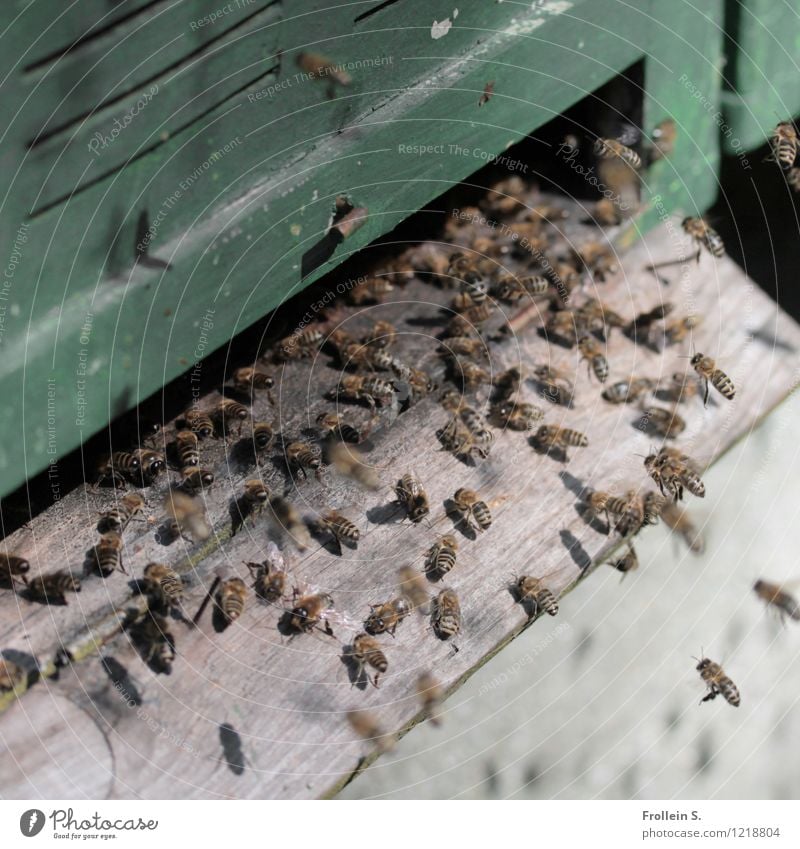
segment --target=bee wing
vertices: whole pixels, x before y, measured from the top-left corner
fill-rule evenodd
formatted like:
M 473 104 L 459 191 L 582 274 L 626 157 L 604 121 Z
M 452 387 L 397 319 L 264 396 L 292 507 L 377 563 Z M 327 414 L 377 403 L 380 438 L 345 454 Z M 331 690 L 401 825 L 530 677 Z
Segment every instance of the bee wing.
M 267 543 L 266 550 L 265 560 L 269 563 L 270 567 L 278 571 L 286 571 L 286 560 L 283 554 L 274 541 L 271 540 Z

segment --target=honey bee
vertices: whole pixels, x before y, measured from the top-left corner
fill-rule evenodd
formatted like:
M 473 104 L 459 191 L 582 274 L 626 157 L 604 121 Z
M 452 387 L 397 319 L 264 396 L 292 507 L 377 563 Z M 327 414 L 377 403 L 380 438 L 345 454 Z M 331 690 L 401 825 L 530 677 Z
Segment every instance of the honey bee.
M 596 241 L 589 241 L 573 252 L 574 258 L 579 268 L 584 269 L 600 282 L 604 282 L 607 275 L 616 273 L 618 269 L 612 248 L 607 244 Z
M 662 158 L 666 158 L 672 155 L 677 137 L 677 129 L 674 119 L 668 118 L 660 122 L 654 129 L 652 133 L 652 141 L 653 145 L 650 152 L 650 157 L 651 163 Z
M 569 404 L 574 394 L 574 385 L 570 377 L 570 373 L 565 369 L 550 365 L 542 365 L 534 368 L 533 375 L 538 383 L 543 387 L 543 396 L 552 403 Z
M 583 335 L 578 341 L 578 345 L 582 358 L 587 361 L 597 378 L 601 383 L 605 382 L 608 377 L 609 371 L 608 361 L 602 351 L 598 342 L 594 337 L 587 335 Z
M 447 356 L 455 358 L 463 357 L 472 358 L 488 358 L 488 350 L 483 339 L 478 337 L 458 336 L 453 337 L 446 337 L 440 342 L 439 350 Z
M 257 390 L 271 390 L 274 385 L 274 380 L 272 376 L 254 366 L 247 366 L 236 369 L 232 376 L 232 380 L 234 387 L 237 391 L 248 395 Z
M 216 425 L 219 432 L 223 435 L 227 435 L 232 429 L 234 425 L 238 425 L 237 434 L 240 434 L 244 420 L 248 418 L 250 414 L 246 406 L 232 399 L 226 398 L 222 398 L 210 412 L 210 416 Z
M 353 480 L 367 490 L 376 490 L 379 486 L 379 480 L 375 469 L 363 462 L 363 455 L 359 450 L 342 442 L 337 442 L 330 446 L 327 452 L 327 459 L 337 472 Z
M 357 526 L 338 511 L 331 509 L 322 514 L 322 521 L 341 547 L 342 542 L 345 541 L 349 544 L 356 545 L 360 538 L 360 532 Z
M 448 275 L 462 282 L 480 282 L 482 275 L 478 267 L 479 256 L 475 254 L 469 256 L 459 252 L 454 252 L 449 259 L 449 265 L 447 271 Z
M 427 373 L 421 370 L 411 367 L 408 381 L 411 401 L 415 403 L 422 398 L 426 397 L 436 389 L 437 385 Z
M 33 599 L 46 603 L 63 605 L 67 604 L 66 592 L 79 592 L 81 588 L 80 580 L 62 569 L 48 574 L 37 576 L 27 582 L 27 590 Z
M 459 488 L 453 496 L 453 501 L 456 507 L 470 526 L 481 532 L 487 530 L 491 525 L 493 520 L 491 512 L 487 504 L 481 499 L 476 491 L 465 488 Z
M 791 167 L 786 173 L 787 184 L 791 187 L 794 192 L 800 192 L 800 168 L 796 167 Z
M 461 610 L 459 600 L 455 591 L 449 588 L 443 588 L 435 598 L 432 613 L 432 625 L 435 633 L 441 640 L 447 640 L 457 635 L 461 629 Z
M 380 303 L 388 295 L 395 289 L 389 279 L 382 277 L 369 277 L 368 279 L 359 283 L 351 288 L 347 296 L 348 302 L 353 305 L 360 305 Z
M 411 603 L 404 597 L 400 597 L 378 605 L 371 605 L 370 613 L 364 624 L 364 628 L 367 633 L 374 635 L 385 633 L 394 635 L 397 627 L 412 610 Z M 425 598 L 423 603 L 427 603 L 427 592 Z
M 194 540 L 203 541 L 210 536 L 211 530 L 206 517 L 205 507 L 201 499 L 191 497 L 187 494 L 176 489 L 172 489 L 164 497 L 164 508 L 168 518 L 170 530 L 174 535 L 183 535 L 187 532 Z
M 316 422 L 324 435 L 329 436 L 347 443 L 356 444 L 361 441 L 361 434 L 357 429 L 345 421 L 340 415 L 333 413 L 322 413 L 317 417 Z
M 494 294 L 498 299 L 511 302 L 519 300 L 524 297 L 539 297 L 548 294 L 550 283 L 547 277 L 539 275 L 516 277 L 512 275 L 507 275 L 499 279 L 495 285 Z
M 379 754 L 384 754 L 393 750 L 396 744 L 396 736 L 387 733 L 383 730 L 373 713 L 363 710 L 350 710 L 347 715 L 348 722 L 354 731 L 363 739 L 372 743 Z
M 132 636 L 138 647 L 144 662 L 161 674 L 170 674 L 176 653 L 174 636 L 169 629 L 169 623 L 167 619 L 150 611 L 132 626 Z
M 518 431 L 524 431 L 531 430 L 536 422 L 542 419 L 545 413 L 539 406 L 510 399 L 494 406 L 493 415 L 500 425 Z
M 482 324 L 492 317 L 494 313 L 494 307 L 490 302 L 486 301 L 481 303 L 469 305 L 453 317 L 448 325 L 448 335 L 457 336 L 462 335 L 467 335 L 477 326 Z
M 257 450 L 261 451 L 269 449 L 274 440 L 274 432 L 272 426 L 267 422 L 263 421 L 253 422 L 252 436 L 254 444 Z
M 638 531 L 644 522 L 644 513 L 643 506 L 635 491 L 631 490 L 623 496 L 615 496 L 609 493 L 601 491 L 593 491 L 588 497 L 588 506 L 591 513 L 596 515 L 600 513 L 604 513 L 607 526 L 611 527 L 610 517 L 614 516 L 616 520 L 615 529 L 623 535 L 627 536 Z
M 552 591 L 544 585 L 542 579 L 530 576 L 521 576 L 516 583 L 516 590 L 518 601 L 527 609 L 529 617 L 537 615 L 540 611 L 552 616 L 557 615 L 559 608 L 556 598 Z
M 214 431 L 214 424 L 207 412 L 194 408 L 186 411 L 178 418 L 177 424 L 190 430 L 197 435 L 200 439 L 204 439 L 213 435 Z
M 257 596 L 271 604 L 279 602 L 284 596 L 289 577 L 284 567 L 285 563 L 284 558 L 273 542 L 269 542 L 268 547 L 268 556 L 263 563 L 246 563 L 254 580 L 254 590 Z
M 681 434 L 686 428 L 686 421 L 680 416 L 675 411 L 659 407 L 651 407 L 644 410 L 642 421 L 647 427 L 650 430 L 664 438 L 675 438 Z
M 386 348 L 391 346 L 395 342 L 397 333 L 395 326 L 389 322 L 384 320 L 380 320 L 375 322 L 370 330 L 362 339 L 362 344 L 378 348 Z
M 122 551 L 123 545 L 122 538 L 118 532 L 110 531 L 101 536 L 99 542 L 94 546 L 92 562 L 93 566 L 102 577 L 107 577 L 117 570 L 126 572 L 122 562 Z
M 779 164 L 783 171 L 791 170 L 797 156 L 798 146 L 798 137 L 794 125 L 791 121 L 779 122 L 774 130 L 770 140 L 772 152 L 772 160 Z
M 327 633 L 332 634 L 332 630 L 326 617 L 333 607 L 333 600 L 328 593 L 309 593 L 301 596 L 295 589 L 294 603 L 288 618 L 288 625 L 291 630 L 298 633 L 307 633 L 313 630 L 323 622 Z
M 576 430 L 552 425 L 542 425 L 537 431 L 534 438 L 535 442 L 542 448 L 551 448 L 556 447 L 563 450 L 565 455 L 567 447 L 584 447 L 588 446 L 588 438 L 583 434 Z
M 460 414 L 461 419 L 469 433 L 472 444 L 484 458 L 488 455 L 489 451 L 494 440 L 494 434 L 484 426 L 484 422 L 478 413 L 471 407 L 466 406 L 461 409 Z
M 410 604 L 412 608 L 423 609 L 428 605 L 430 598 L 425 581 L 420 573 L 416 572 L 412 567 L 406 566 L 401 568 L 398 572 L 400 583 L 399 587 L 401 594 L 406 601 Z
M 428 575 L 434 580 L 439 580 L 452 570 L 456 563 L 458 544 L 456 538 L 449 534 L 444 536 L 431 547 L 427 554 L 425 565 Z
M 702 248 L 708 250 L 711 255 L 717 258 L 722 257 L 725 253 L 724 243 L 718 233 L 701 217 L 688 217 L 683 220 L 682 225 L 684 231 L 699 245 L 697 257 L 699 262 L 700 253 Z
M 331 390 L 327 395 L 331 400 L 364 401 L 371 407 L 382 406 L 391 403 L 395 390 L 393 385 L 388 381 L 378 378 L 359 375 L 344 375 L 335 389 Z
M 509 398 L 520 390 L 523 378 L 523 373 L 521 367 L 510 367 L 510 368 L 498 374 L 493 381 L 496 400 L 505 400 Z
M 270 492 L 261 479 L 250 479 L 245 481 L 243 497 L 244 504 L 250 514 L 256 514 L 261 512 L 268 501 L 270 496 Z
M 644 464 L 647 471 L 659 487 L 662 494 L 669 493 L 675 501 L 682 500 L 684 487 L 696 496 L 701 498 L 705 496 L 705 487 L 697 471 L 696 464 L 687 456 L 674 449 L 664 447 L 656 454 L 648 455 L 645 459 Z
M 492 379 L 491 374 L 482 367 L 470 362 L 456 359 L 450 359 L 450 375 L 453 380 L 461 385 L 464 391 L 474 390 L 480 386 L 490 384 Z
M 692 356 L 690 363 L 703 381 L 704 391 L 704 405 L 707 405 L 709 392 L 709 382 L 725 399 L 732 400 L 735 395 L 735 388 L 732 381 L 721 369 L 717 368 L 714 359 L 699 353 Z
M 638 400 L 645 394 L 651 391 L 655 388 L 655 382 L 648 378 L 643 378 L 631 377 L 630 379 L 616 382 L 610 385 L 603 391 L 602 396 L 604 400 L 614 404 L 630 403 Z
M 575 313 L 570 310 L 561 310 L 551 314 L 545 326 L 545 332 L 547 336 L 553 336 L 562 340 L 572 346 L 577 342 L 578 336 L 578 324 Z
M 444 694 L 442 686 L 430 672 L 423 672 L 418 677 L 416 683 L 416 690 L 421 703 L 423 713 L 425 714 L 432 725 L 437 726 L 441 725 L 441 705 L 444 699 Z
M 302 442 L 294 442 L 286 446 L 286 456 L 289 469 L 303 474 L 304 479 L 308 479 L 306 469 L 311 469 L 319 477 L 321 466 L 321 458 L 319 452 L 306 443 Z
M 135 452 L 113 452 L 107 459 L 100 463 L 98 471 L 100 483 L 108 481 L 115 487 L 124 486 L 127 480 L 136 484 L 141 478 L 141 459 Z
M 727 703 L 735 707 L 740 706 L 740 694 L 738 689 L 731 679 L 727 676 L 720 665 L 704 657 L 699 660 L 696 668 L 709 690 L 708 694 L 702 699 L 701 703 L 715 699 L 717 695 L 721 694 Z
M 392 356 L 384 350 L 380 349 L 373 354 L 370 359 L 370 366 L 384 371 L 391 371 L 400 381 L 409 381 L 412 371 L 411 367 Z
M 648 525 L 654 525 L 658 523 L 663 511 L 667 505 L 666 499 L 661 495 L 653 491 L 648 491 L 644 496 L 642 500 L 643 514 L 643 524 Z
M 150 590 L 159 600 L 163 606 L 168 607 L 179 605 L 183 595 L 183 585 L 180 575 L 168 565 L 160 563 L 152 562 L 147 565 L 144 570 L 144 579 Z
M 312 327 L 293 334 L 281 340 L 276 345 L 272 357 L 279 362 L 312 357 L 319 349 L 325 340 L 324 335 L 321 330 Z
M 620 210 L 618 205 L 610 198 L 602 198 L 595 203 L 594 210 L 594 217 L 597 223 L 602 227 L 610 227 L 619 224 L 621 220 Z
M 176 437 L 176 450 L 180 463 L 181 469 L 199 465 L 198 436 L 190 430 L 182 430 L 177 432 Z
M 192 496 L 198 494 L 212 485 L 215 479 L 214 474 L 209 470 L 191 466 L 182 469 L 182 475 L 181 490 Z
M 351 84 L 352 78 L 342 67 L 338 66 L 331 60 L 321 54 L 306 52 L 302 52 L 297 57 L 296 61 L 301 70 L 313 79 L 328 78 L 338 85 L 347 86 Z
M 699 381 L 694 375 L 690 375 L 679 373 L 674 373 L 671 378 L 670 384 L 662 390 L 665 394 L 668 400 L 678 403 L 696 397 L 699 393 Z
M 423 486 L 417 477 L 411 473 L 406 473 L 398 482 L 395 488 L 397 502 L 405 508 L 409 518 L 413 523 L 417 523 L 430 513 L 430 507 L 428 497 Z
M 227 624 L 231 624 L 240 617 L 244 609 L 248 592 L 245 582 L 240 577 L 233 577 L 222 581 L 218 589 L 216 597 L 216 604 Z
M 692 330 L 701 324 L 702 320 L 702 316 L 698 315 L 689 315 L 682 318 L 676 319 L 666 323 L 664 329 L 664 333 L 666 344 L 671 345 L 683 342 L 690 334 Z
M 800 621 L 800 605 L 794 597 L 786 591 L 779 585 L 759 579 L 755 583 L 753 588 L 757 596 L 767 604 L 775 608 L 779 613 L 782 620 L 788 616 L 791 620 Z
M 618 158 L 635 170 L 639 170 L 642 164 L 640 156 L 630 148 L 615 139 L 603 138 L 599 138 L 595 141 L 594 148 L 594 154 L 600 158 L 607 159 L 614 157 Z
M 114 531 L 121 534 L 133 518 L 143 510 L 145 502 L 141 496 L 135 493 L 130 493 L 121 498 L 117 506 L 101 514 L 97 527 L 99 532 Z
M 24 669 L 12 661 L 4 657 L 0 656 L 0 691 L 15 691 L 19 688 L 22 688 L 27 681 L 27 674 Z
M 24 583 L 26 580 L 25 575 L 29 572 L 30 566 L 29 561 L 21 557 L 4 553 L 0 553 L 0 585 L 11 586 L 18 579 Z
M 271 498 L 269 503 L 274 521 L 280 528 L 288 534 L 297 548 L 302 552 L 310 546 L 310 537 L 308 529 L 299 512 L 287 499 L 276 495 Z
M 349 653 L 357 665 L 357 678 L 361 677 L 366 666 L 372 667 L 376 671 L 374 676 L 370 681 L 377 689 L 380 675 L 385 674 L 388 668 L 388 661 L 379 643 L 374 637 L 364 633 L 360 633 L 355 636 Z
M 633 546 L 629 544 L 626 552 L 620 557 L 615 560 L 609 562 L 608 564 L 624 575 L 639 568 L 639 563 L 637 555 Z
M 460 460 L 467 461 L 472 457 L 473 451 L 476 447 L 473 442 L 472 434 L 458 416 L 453 416 L 445 427 L 438 431 L 437 435 L 444 449 L 451 452 Z
M 151 449 L 141 448 L 136 448 L 133 453 L 139 464 L 139 475 L 141 482 L 145 485 L 151 485 L 159 474 L 166 469 L 166 461 L 164 455 Z
M 595 332 L 602 333 L 605 338 L 610 328 L 625 328 L 625 322 L 619 314 L 595 298 L 591 298 L 574 311 L 576 323 L 584 333 Z

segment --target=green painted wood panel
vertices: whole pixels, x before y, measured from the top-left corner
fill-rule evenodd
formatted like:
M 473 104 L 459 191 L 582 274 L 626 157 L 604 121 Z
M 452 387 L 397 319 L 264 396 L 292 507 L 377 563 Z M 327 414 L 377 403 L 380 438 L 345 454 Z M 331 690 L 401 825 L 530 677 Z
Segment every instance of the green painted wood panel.
M 703 79 L 708 64 L 698 47 L 719 7 L 669 20 L 653 1 L 634 9 L 618 0 L 541 1 L 531 5 L 471 3 L 455 4 L 441 0 L 397 2 L 357 22 L 355 17 L 380 5 L 373 2 L 333 6 L 319 1 L 287 3 L 283 0 L 218 41 L 219 50 L 190 58 L 199 66 L 164 86 L 164 103 L 153 100 L 100 156 L 81 148 L 87 132 L 112 115 L 100 109 L 81 129 L 82 141 L 24 151 L 25 136 L 12 123 L 3 160 L 9 163 L 2 235 L 4 256 L 17 255 L 0 346 L 0 387 L 20 404 L 0 411 L 0 419 L 7 432 L 25 421 L 24 455 L 0 444 L 5 492 L 179 374 L 297 291 L 385 232 L 498 153 L 643 57 L 656 111 L 648 104 L 647 119 L 685 109 L 683 93 L 667 73 L 683 67 Z M 366 225 L 310 276 L 301 280 L 301 258 L 326 232 L 335 197 L 342 192 L 371 211 Z M 353 83 L 330 96 L 327 83 L 302 77 L 296 58 L 301 50 L 321 52 L 347 67 Z M 149 255 L 172 264 L 168 271 L 136 263 L 140 221 L 150 225 Z M 713 168 L 693 174 L 692 198 L 707 203 L 713 199 Z M 678 161 L 654 173 L 653 185 L 677 201 L 687 185 L 670 187 Z M 243 63 L 267 74 L 240 91 L 230 91 Z M 194 123 L 181 124 L 185 97 L 203 92 Z M 39 114 L 45 107 L 21 87 L 13 101 Z M 494 81 L 495 96 L 482 108 L 477 102 L 487 81 Z M 667 69 L 650 70 L 655 57 L 663 55 Z M 57 427 L 48 431 L 48 408 L 56 411 Z M 35 200 L 44 182 L 50 206 Z M 695 152 L 687 144 L 680 159 L 685 164 Z M 20 223 L 26 240 L 15 248 Z

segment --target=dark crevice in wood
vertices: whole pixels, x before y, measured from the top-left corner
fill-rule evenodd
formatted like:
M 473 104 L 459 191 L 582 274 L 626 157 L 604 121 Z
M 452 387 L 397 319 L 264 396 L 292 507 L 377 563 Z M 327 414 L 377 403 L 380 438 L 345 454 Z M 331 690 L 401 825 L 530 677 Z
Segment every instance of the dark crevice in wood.
M 358 23 L 389 7 L 394 5 L 401 0 L 384 0 L 375 6 L 360 14 L 354 19 L 354 23 Z

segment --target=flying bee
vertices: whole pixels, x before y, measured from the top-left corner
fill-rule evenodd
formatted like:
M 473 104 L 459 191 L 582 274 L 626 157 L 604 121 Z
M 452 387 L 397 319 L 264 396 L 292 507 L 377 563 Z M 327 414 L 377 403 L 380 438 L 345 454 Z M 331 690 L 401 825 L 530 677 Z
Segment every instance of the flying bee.
M 252 435 L 253 442 L 257 450 L 261 451 L 269 449 L 274 440 L 274 432 L 272 427 L 268 422 L 262 421 L 253 422 Z
M 488 350 L 484 341 L 479 337 L 459 336 L 442 338 L 439 348 L 439 351 L 448 356 L 456 358 L 460 357 L 473 358 L 488 358 Z
M 286 446 L 286 455 L 287 463 L 291 471 L 302 473 L 304 479 L 308 479 L 306 469 L 311 469 L 319 477 L 321 466 L 321 458 L 319 452 L 306 443 L 302 442 L 294 442 Z
M 115 487 L 124 486 L 127 480 L 136 483 L 141 479 L 141 458 L 134 452 L 113 452 L 109 457 L 100 463 L 98 470 L 100 483 L 108 481 Z
M 29 561 L 21 557 L 4 553 L 0 553 L 0 585 L 12 586 L 16 580 L 26 581 L 25 575 L 29 572 L 30 566 Z
M 578 345 L 582 358 L 587 361 L 598 380 L 603 384 L 608 377 L 609 369 L 608 361 L 602 351 L 598 342 L 594 337 L 587 335 L 582 335 L 578 341 Z
M 661 512 L 661 517 L 668 528 L 675 533 L 681 535 L 691 551 L 697 554 L 702 554 L 705 549 L 705 542 L 702 535 L 692 520 L 687 510 L 681 508 L 676 504 L 670 502 L 665 505 Z
M 709 392 L 709 382 L 725 399 L 732 400 L 735 395 L 735 388 L 732 381 L 721 369 L 717 368 L 714 360 L 710 357 L 698 353 L 691 357 L 690 363 L 703 381 L 704 389 L 704 405 L 707 405 Z
M 465 488 L 459 488 L 454 494 L 452 499 L 456 507 L 470 526 L 481 532 L 487 530 L 491 525 L 493 520 L 491 512 L 487 504 L 482 500 L 476 491 Z
M 642 164 L 640 156 L 630 148 L 615 139 L 603 138 L 598 138 L 594 144 L 594 152 L 597 157 L 604 159 L 617 158 L 635 170 L 639 170 Z
M 404 597 L 400 597 L 378 605 L 371 605 L 370 613 L 364 623 L 364 628 L 367 633 L 374 635 L 385 633 L 394 635 L 397 627 L 412 610 L 410 602 Z M 424 600 L 427 602 L 427 592 Z
M 770 141 L 772 152 L 772 160 L 779 164 L 782 170 L 787 171 L 792 168 L 797 157 L 798 145 L 798 139 L 797 132 L 793 123 L 788 121 L 778 123 L 773 132 Z
M 250 415 L 248 408 L 244 405 L 232 399 L 226 398 L 222 398 L 209 413 L 216 426 L 220 434 L 227 435 L 232 429 L 234 425 L 238 425 L 236 434 L 240 434 L 243 423 Z
M 521 576 L 516 583 L 516 592 L 518 600 L 528 612 L 531 618 L 540 612 L 544 612 L 551 616 L 557 615 L 559 609 L 557 599 L 551 590 L 544 584 L 542 579 L 530 576 Z
M 423 609 L 428 605 L 430 598 L 426 583 L 421 574 L 409 566 L 405 566 L 398 571 L 398 575 L 400 583 L 399 587 L 402 597 L 410 604 L 412 608 Z
M 681 318 L 675 319 L 665 324 L 664 333 L 666 344 L 671 345 L 680 343 L 684 341 L 696 327 L 700 325 L 702 321 L 702 316 L 694 314 Z
M 177 424 L 190 430 L 197 435 L 200 439 L 204 439 L 213 435 L 214 431 L 214 424 L 207 412 L 197 409 L 192 408 L 184 412 L 177 420 Z
M 353 480 L 361 486 L 369 490 L 376 490 L 379 486 L 379 480 L 375 469 L 364 462 L 362 452 L 352 446 L 342 442 L 336 442 L 329 446 L 326 452 L 327 460 L 338 473 Z
M 0 656 L 0 691 L 15 691 L 26 683 L 27 679 L 27 674 L 24 669 L 12 661 L 4 657 Z
M 500 426 L 505 427 L 518 431 L 524 431 L 531 430 L 536 422 L 542 419 L 544 415 L 543 410 L 538 406 L 528 403 L 519 402 L 509 399 L 493 407 L 493 415 Z
M 182 430 L 177 432 L 175 446 L 181 469 L 199 465 L 199 459 L 198 438 L 196 434 L 190 430 Z
M 595 515 L 604 514 L 607 525 L 611 527 L 611 515 L 617 520 L 615 528 L 625 535 L 631 531 L 636 532 L 643 522 L 643 511 L 638 509 L 636 491 L 628 491 L 625 496 L 615 496 L 610 493 L 601 491 L 592 491 L 588 498 L 588 507 L 591 514 Z M 621 529 L 620 520 L 624 520 Z
M 286 499 L 275 494 L 269 502 L 273 520 L 281 530 L 288 534 L 295 546 L 302 552 L 310 546 L 310 535 L 301 515 L 297 508 Z
M 344 69 L 322 54 L 305 52 L 298 54 L 296 61 L 301 70 L 311 78 L 316 79 L 326 78 L 339 85 L 346 86 L 351 84 L 352 78 Z
M 699 660 L 696 668 L 709 689 L 708 693 L 700 702 L 712 701 L 719 693 L 731 705 L 737 708 L 740 704 L 740 694 L 738 689 L 731 679 L 727 676 L 720 665 L 704 657 Z
M 569 404 L 574 394 L 574 386 L 568 370 L 551 365 L 542 365 L 534 368 L 533 376 L 543 389 L 542 393 L 545 398 L 552 403 L 563 404 Z
M 432 611 L 432 625 L 435 633 L 441 640 L 447 640 L 457 635 L 461 629 L 461 611 L 459 599 L 455 591 L 449 588 L 443 588 L 435 599 Z
M 674 449 L 664 447 L 656 454 L 648 455 L 645 459 L 644 464 L 647 471 L 659 487 L 662 494 L 669 493 L 675 501 L 682 500 L 684 487 L 694 495 L 701 498 L 705 496 L 705 487 L 697 471 L 696 464 L 687 456 Z
M 121 535 L 113 530 L 101 535 L 99 542 L 94 546 L 92 554 L 92 565 L 103 578 L 107 577 L 117 570 L 126 572 L 122 562 L 122 553 L 123 543 Z
M 667 505 L 666 499 L 661 495 L 653 491 L 648 491 L 644 496 L 642 500 L 643 516 L 643 524 L 648 525 L 654 525 L 658 523 L 664 510 Z
M 631 377 L 630 379 L 616 382 L 610 385 L 603 391 L 602 396 L 604 400 L 614 404 L 630 403 L 639 400 L 642 396 L 655 388 L 655 382 L 648 378 L 643 378 Z
M 452 570 L 456 563 L 458 544 L 455 536 L 449 534 L 444 536 L 433 545 L 428 552 L 425 563 L 426 571 L 433 580 L 439 580 Z
M 210 470 L 191 466 L 181 469 L 182 481 L 180 485 L 180 489 L 191 496 L 197 495 L 212 485 L 215 479 L 214 474 Z
M 650 151 L 650 161 L 653 162 L 659 159 L 670 157 L 674 151 L 674 148 L 677 137 L 677 127 L 674 119 L 668 118 L 657 124 L 652 133 L 652 147 Z
M 168 518 L 170 532 L 174 535 L 183 535 L 187 533 L 195 540 L 202 541 L 208 538 L 212 532 L 207 520 L 205 508 L 202 499 L 192 497 L 186 493 L 176 489 L 172 489 L 164 497 L 164 508 Z
M 364 401 L 371 407 L 388 405 L 394 396 L 395 390 L 393 385 L 388 381 L 378 378 L 359 375 L 343 375 L 337 387 L 329 392 L 328 396 L 331 400 Z
M 326 633 L 332 634 L 332 630 L 326 617 L 331 611 L 333 607 L 333 600 L 328 593 L 309 593 L 302 595 L 295 589 L 293 605 L 288 618 L 288 626 L 291 631 L 298 633 L 308 633 L 324 622 L 324 626 Z
M 147 565 L 144 570 L 145 583 L 165 608 L 179 605 L 183 595 L 183 585 L 180 575 L 168 565 L 160 563 L 152 562 Z
M 322 521 L 324 525 L 330 532 L 341 548 L 343 540 L 355 547 L 360 539 L 360 531 L 356 525 L 337 510 L 329 509 L 322 516 Z
M 80 580 L 63 570 L 31 578 L 27 584 L 27 590 L 32 598 L 43 603 L 63 605 L 67 604 L 66 592 L 79 592 L 81 588 Z
M 244 581 L 238 577 L 234 577 L 221 581 L 216 596 L 216 604 L 227 624 L 231 624 L 240 617 L 244 609 L 248 594 L 248 590 Z
M 588 446 L 588 438 L 583 434 L 577 430 L 551 425 L 542 425 L 537 431 L 535 435 L 534 440 L 540 447 L 549 449 L 555 447 L 562 449 L 565 455 L 567 447 L 584 447 Z
M 361 340 L 363 344 L 378 348 L 387 348 L 395 343 L 397 332 L 395 326 L 389 322 L 384 320 L 380 320 L 375 322 L 370 330 Z
M 639 568 L 639 563 L 637 555 L 633 546 L 629 544 L 627 551 L 620 557 L 612 561 L 608 564 L 624 575 Z
M 687 217 L 682 222 L 683 230 L 699 245 L 697 257 L 699 262 L 701 249 L 704 248 L 713 256 L 717 258 L 724 256 L 725 251 L 724 243 L 718 233 L 701 217 Z
M 659 407 L 650 407 L 644 410 L 640 425 L 647 425 L 645 429 L 649 430 L 666 439 L 675 438 L 681 434 L 686 428 L 686 421 L 680 416 L 675 411 Z
M 366 666 L 372 667 L 376 671 L 374 676 L 370 681 L 377 688 L 380 675 L 385 674 L 388 668 L 388 662 L 379 642 L 374 637 L 364 633 L 359 633 L 354 638 L 348 654 L 352 657 L 357 666 L 356 678 L 360 679 Z
M 753 588 L 757 596 L 767 604 L 775 608 L 779 613 L 782 620 L 788 616 L 791 620 L 800 621 L 800 605 L 794 597 L 786 591 L 779 585 L 759 579 L 755 583 Z
M 323 435 L 335 438 L 347 443 L 356 444 L 361 441 L 361 434 L 357 429 L 345 421 L 342 416 L 334 413 L 322 413 L 317 417 L 316 422 L 323 434 Z
M 233 386 L 237 391 L 249 396 L 255 391 L 264 390 L 268 392 L 274 387 L 274 380 L 272 376 L 254 366 L 247 366 L 236 369 L 232 376 Z
M 145 663 L 153 669 L 162 674 L 170 674 L 176 653 L 174 636 L 169 629 L 168 619 L 149 611 L 131 627 L 131 633 Z
M 383 729 L 373 713 L 363 710 L 352 710 L 347 713 L 348 722 L 355 733 L 363 739 L 373 744 L 377 753 L 382 754 L 392 751 L 396 744 L 396 737 L 391 734 L 387 734 Z
M 442 703 L 444 699 L 444 692 L 442 686 L 430 672 L 423 672 L 418 677 L 416 683 L 416 690 L 421 703 L 422 710 L 432 725 L 437 726 L 441 725 L 441 720 L 440 716 Z
M 381 302 L 395 289 L 390 280 L 384 277 L 369 277 L 368 279 L 361 282 L 351 288 L 347 295 L 347 299 L 350 304 L 358 306 L 368 304 L 375 304 Z
M 413 523 L 417 523 L 430 513 L 430 507 L 428 497 L 423 485 L 413 473 L 406 473 L 398 482 L 395 488 L 397 502 L 403 506 L 407 512 L 409 518 Z

